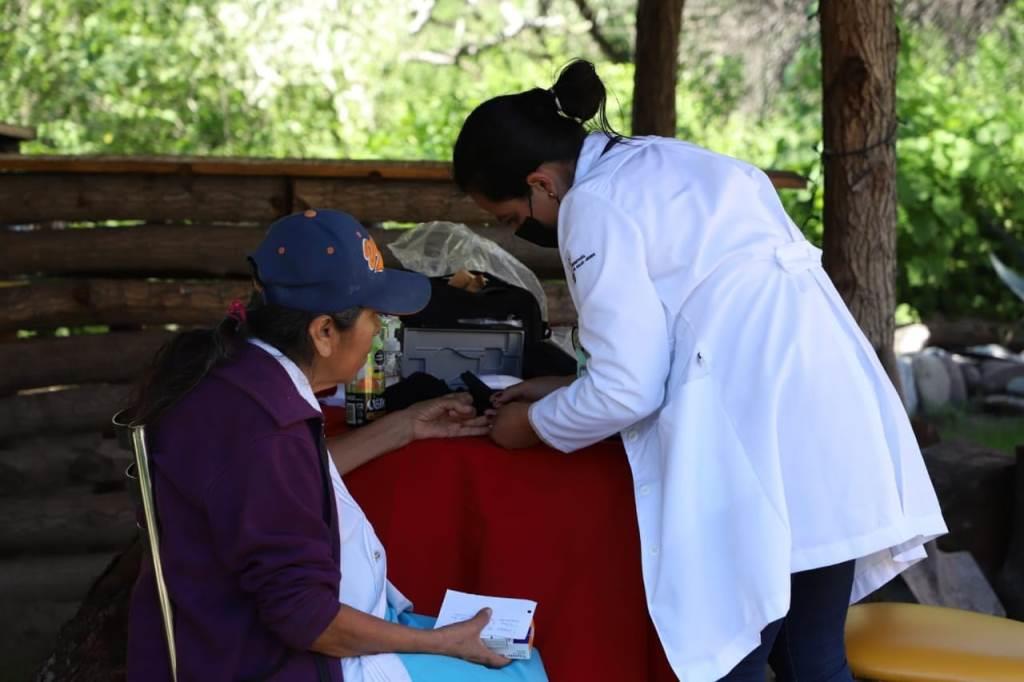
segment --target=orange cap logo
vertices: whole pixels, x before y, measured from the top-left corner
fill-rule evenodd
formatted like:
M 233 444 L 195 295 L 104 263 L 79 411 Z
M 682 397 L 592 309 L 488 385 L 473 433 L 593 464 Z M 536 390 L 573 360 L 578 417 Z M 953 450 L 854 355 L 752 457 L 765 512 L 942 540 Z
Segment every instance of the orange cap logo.
M 362 243 L 363 249 L 363 255 L 371 271 L 381 273 L 384 269 L 384 263 L 382 255 L 377 245 L 372 239 L 364 238 Z

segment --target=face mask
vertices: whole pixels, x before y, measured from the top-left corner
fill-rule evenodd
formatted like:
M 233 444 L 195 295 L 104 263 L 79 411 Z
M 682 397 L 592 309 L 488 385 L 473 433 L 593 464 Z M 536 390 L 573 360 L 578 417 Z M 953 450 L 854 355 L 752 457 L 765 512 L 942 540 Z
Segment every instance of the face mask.
M 557 228 L 545 225 L 545 224 L 533 217 L 532 206 L 532 195 L 528 198 L 530 211 L 530 216 L 526 218 L 514 234 L 517 237 L 541 247 L 548 248 L 558 248 L 558 239 Z
M 517 237 L 541 247 L 548 248 L 558 248 L 558 237 L 557 230 L 546 226 L 538 220 L 531 216 L 525 219 L 514 235 Z

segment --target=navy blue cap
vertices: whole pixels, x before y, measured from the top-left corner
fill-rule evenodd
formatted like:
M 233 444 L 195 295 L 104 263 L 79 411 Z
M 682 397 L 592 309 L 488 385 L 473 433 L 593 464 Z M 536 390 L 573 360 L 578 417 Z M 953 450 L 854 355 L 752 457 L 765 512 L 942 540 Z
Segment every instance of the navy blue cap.
M 273 222 L 262 242 L 250 256 L 267 302 L 313 313 L 333 313 L 357 306 L 392 315 L 413 314 L 423 309 L 429 301 L 431 291 L 429 280 L 421 274 L 383 268 L 383 255 L 372 238 L 361 224 L 348 214 L 332 210 L 316 209 L 290 215 Z

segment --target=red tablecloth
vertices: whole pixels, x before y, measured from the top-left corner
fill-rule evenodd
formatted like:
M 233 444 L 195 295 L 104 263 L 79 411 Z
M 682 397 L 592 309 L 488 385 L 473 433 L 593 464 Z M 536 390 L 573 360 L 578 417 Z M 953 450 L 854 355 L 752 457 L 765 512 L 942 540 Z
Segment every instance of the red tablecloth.
M 447 588 L 500 596 L 529 598 L 538 601 L 536 641 L 552 682 L 674 681 L 646 610 L 631 476 L 621 443 L 606 442 L 568 456 L 543 447 L 514 452 L 502 450 L 483 438 L 466 440 L 422 441 L 375 460 L 346 476 L 347 484 L 373 524 L 389 554 L 389 579 L 415 603 L 417 613 L 436 614 Z M 328 433 L 343 427 L 343 412 L 327 408 Z

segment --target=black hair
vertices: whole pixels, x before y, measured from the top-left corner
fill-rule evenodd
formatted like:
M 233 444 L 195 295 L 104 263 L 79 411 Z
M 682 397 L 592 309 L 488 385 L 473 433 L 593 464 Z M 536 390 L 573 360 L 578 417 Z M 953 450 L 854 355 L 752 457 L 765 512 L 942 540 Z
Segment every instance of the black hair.
M 275 347 L 299 366 L 306 366 L 312 362 L 315 350 L 308 332 L 309 324 L 320 315 L 264 302 L 263 295 L 255 291 L 245 310 L 244 318 L 229 315 L 213 328 L 186 331 L 176 335 L 160 348 L 139 385 L 134 401 L 128 413 L 133 424 L 154 425 L 165 412 L 198 385 L 215 366 L 231 359 L 239 346 L 249 338 L 255 338 Z M 352 307 L 337 313 L 328 313 L 339 331 L 351 329 L 359 318 L 362 308 Z
M 466 118 L 453 149 L 453 178 L 463 192 L 480 194 L 493 201 L 527 196 L 529 191 L 526 177 L 546 161 L 576 161 L 588 132 L 586 123 L 597 116 L 596 129 L 616 138 L 621 137 L 609 124 L 606 113 L 606 90 L 592 63 L 578 58 L 565 66 L 551 90 L 536 88 L 515 94 L 499 96 L 482 103 Z

